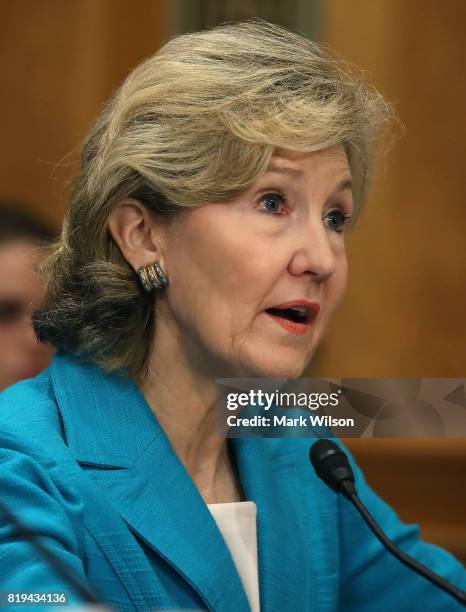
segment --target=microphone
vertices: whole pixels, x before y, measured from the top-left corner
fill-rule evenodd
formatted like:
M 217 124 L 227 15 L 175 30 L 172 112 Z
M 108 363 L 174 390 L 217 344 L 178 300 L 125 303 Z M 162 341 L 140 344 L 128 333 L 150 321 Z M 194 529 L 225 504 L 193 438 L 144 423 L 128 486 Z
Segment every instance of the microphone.
M 44 546 L 38 537 L 38 534 L 23 525 L 11 510 L 2 502 L 0 502 L 0 511 L 9 523 L 13 525 L 15 529 L 15 535 L 20 538 L 27 541 L 35 550 L 48 564 L 50 568 L 56 572 L 87 604 L 98 605 L 100 604 L 99 600 L 89 588 L 89 587 L 80 580 L 58 557 Z
M 453 597 L 466 608 L 466 593 L 456 587 L 401 550 L 386 536 L 357 495 L 354 475 L 348 459 L 345 453 L 335 442 L 325 439 L 320 439 L 311 446 L 309 453 L 310 460 L 317 475 L 324 483 L 337 493 L 341 493 L 353 504 L 368 526 L 383 545 L 402 563 L 410 568 Z

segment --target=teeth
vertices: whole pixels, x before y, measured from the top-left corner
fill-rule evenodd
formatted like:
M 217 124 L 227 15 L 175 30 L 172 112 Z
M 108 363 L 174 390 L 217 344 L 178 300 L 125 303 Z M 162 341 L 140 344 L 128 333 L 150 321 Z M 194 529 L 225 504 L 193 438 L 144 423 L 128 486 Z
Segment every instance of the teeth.
M 297 312 L 302 315 L 307 315 L 307 311 L 306 307 L 301 306 L 297 306 L 295 307 L 291 307 L 290 309 Z

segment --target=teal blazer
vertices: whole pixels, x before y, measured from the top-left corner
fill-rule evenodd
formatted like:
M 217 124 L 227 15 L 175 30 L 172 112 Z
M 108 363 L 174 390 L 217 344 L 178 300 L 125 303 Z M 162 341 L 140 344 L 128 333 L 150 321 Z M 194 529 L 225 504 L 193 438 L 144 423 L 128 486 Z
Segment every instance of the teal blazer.
M 57 355 L 50 368 L 34 379 L 19 383 L 3 393 L 0 400 L 0 501 L 14 511 L 25 525 L 41 535 L 42 542 L 93 589 L 102 602 L 117 610 L 213 610 L 217 612 L 244 612 L 250 607 L 230 553 L 207 507 L 137 387 L 124 375 L 108 375 L 74 357 Z M 459 604 L 393 559 L 368 529 L 350 503 L 333 493 L 315 475 L 307 458 L 312 439 L 245 438 L 232 440 L 245 497 L 257 504 L 258 557 L 261 610 L 267 612 L 397 612 L 461 610 Z M 80 598 L 46 564 L 0 515 L 0 592 L 64 592 L 76 604 Z M 405 550 L 460 587 L 466 588 L 466 572 L 460 563 L 447 552 L 419 540 L 417 527 L 402 525 L 393 511 L 367 486 L 360 471 L 354 466 L 360 496 L 389 536 Z

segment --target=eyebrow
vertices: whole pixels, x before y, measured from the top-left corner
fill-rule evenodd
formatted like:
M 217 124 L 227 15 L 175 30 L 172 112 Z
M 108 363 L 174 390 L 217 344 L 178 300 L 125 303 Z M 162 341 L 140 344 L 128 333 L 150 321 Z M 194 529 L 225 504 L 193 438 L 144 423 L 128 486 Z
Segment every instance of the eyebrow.
M 281 174 L 290 174 L 296 176 L 303 175 L 303 170 L 299 168 L 295 168 L 287 166 L 278 166 L 272 162 L 269 166 L 266 171 L 269 172 L 273 172 Z M 334 191 L 342 191 L 348 189 L 352 191 L 353 183 L 351 178 L 345 178 L 340 180 L 336 186 Z
M 353 185 L 352 179 L 350 178 L 343 178 L 336 186 L 336 191 L 342 191 L 348 189 L 352 191 Z

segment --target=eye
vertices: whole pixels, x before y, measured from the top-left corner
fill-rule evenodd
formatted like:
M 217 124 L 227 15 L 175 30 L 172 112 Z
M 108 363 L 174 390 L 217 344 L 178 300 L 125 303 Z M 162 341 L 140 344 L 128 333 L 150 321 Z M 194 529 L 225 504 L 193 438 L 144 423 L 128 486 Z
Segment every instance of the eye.
M 348 213 L 344 213 L 337 209 L 336 209 L 329 212 L 324 219 L 327 221 L 327 227 L 332 230 L 338 233 L 343 233 L 343 226 L 351 220 L 352 215 Z
M 259 201 L 259 210 L 264 213 L 279 216 L 283 215 L 282 209 L 286 204 L 286 199 L 281 193 L 277 192 L 270 192 L 272 193 L 267 193 L 262 196 Z
M 15 322 L 21 318 L 22 312 L 22 306 L 20 302 L 15 300 L 11 300 L 5 299 L 4 301 L 0 300 L 0 324 L 10 324 Z

